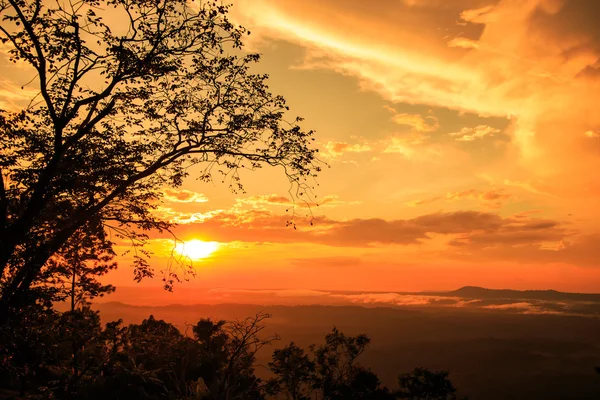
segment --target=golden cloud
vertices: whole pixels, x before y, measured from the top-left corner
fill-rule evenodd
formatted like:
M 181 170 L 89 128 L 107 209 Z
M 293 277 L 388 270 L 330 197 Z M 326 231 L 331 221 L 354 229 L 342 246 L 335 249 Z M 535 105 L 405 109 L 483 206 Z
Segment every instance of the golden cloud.
M 485 137 L 492 136 L 495 134 L 500 132 L 500 130 L 486 125 L 479 125 L 472 128 L 462 128 L 459 132 L 455 132 L 449 133 L 449 135 L 455 137 L 455 140 L 460 141 L 473 141 L 477 139 L 481 139 Z
M 416 131 L 421 132 L 433 132 L 439 128 L 439 123 L 437 118 L 433 116 L 424 117 L 419 114 L 396 113 L 392 118 L 392 119 L 396 124 L 409 126 Z
M 286 40 L 303 46 L 308 51 L 303 67 L 309 69 L 326 69 L 357 78 L 361 89 L 374 91 L 391 102 L 435 106 L 486 116 L 510 117 L 511 160 L 520 163 L 535 180 L 553 177 L 555 182 L 569 182 L 571 192 L 586 186 L 586 176 L 595 164 L 597 149 L 578 143 L 581 133 L 600 123 L 594 100 L 600 96 L 600 74 L 595 74 L 600 56 L 600 38 L 590 18 L 599 7 L 593 2 L 567 2 L 543 0 L 519 1 L 504 0 L 482 7 L 480 2 L 459 1 L 451 2 L 417 2 L 409 6 L 406 1 L 382 6 L 349 0 L 343 7 L 331 0 L 292 0 L 284 2 L 257 0 L 237 3 L 240 19 L 261 36 Z M 459 141 L 473 141 L 498 133 L 486 125 L 457 132 L 455 136 Z M 409 139 L 395 139 L 388 150 L 411 158 L 417 153 Z M 417 128 L 430 129 L 412 113 L 397 118 Z M 446 36 L 438 35 L 440 31 L 448 32 Z M 356 29 L 359 20 L 361 29 Z
M 458 192 L 451 192 L 446 194 L 446 198 L 448 201 L 457 200 L 479 200 L 483 206 L 491 208 L 498 208 L 502 207 L 504 201 L 511 199 L 514 195 L 504 192 L 504 189 L 497 189 L 493 188 L 483 191 L 478 191 L 474 189 L 471 189 Z
M 235 200 L 239 204 L 245 204 L 254 206 L 267 205 L 279 205 L 289 207 L 309 208 L 316 207 L 333 207 L 342 205 L 361 204 L 357 201 L 352 201 L 350 202 L 341 200 L 338 195 L 329 195 L 323 196 L 319 201 L 301 201 L 295 200 L 291 197 L 288 197 L 275 194 L 268 195 L 262 195 L 249 197 Z
M 405 203 L 405 205 L 406 205 L 410 207 L 416 207 L 418 206 L 430 204 L 436 202 L 444 197 L 440 196 L 436 196 L 434 197 L 418 200 L 413 200 Z
M 237 241 L 259 243 L 312 243 L 338 247 L 364 247 L 394 245 L 427 245 L 434 236 L 447 238 L 449 248 L 474 250 L 492 247 L 535 246 L 540 247 L 550 242 L 557 243 L 573 236 L 574 232 L 562 222 L 523 215 L 503 217 L 493 213 L 472 211 L 442 212 L 424 215 L 410 219 L 388 220 L 374 218 L 368 219 L 333 220 L 323 216 L 294 218 L 297 229 L 285 228 L 290 216 L 275 214 L 266 210 L 234 210 L 218 212 L 200 221 L 177 227 L 175 233 L 180 237 L 186 237 L 199 232 L 212 240 L 223 242 Z
M 358 153 L 369 152 L 372 150 L 371 146 L 365 143 L 361 144 L 355 143 L 356 144 L 351 144 L 344 142 L 328 141 L 324 146 L 323 157 L 327 159 L 335 159 L 340 157 L 346 153 Z
M 164 190 L 163 198 L 169 202 L 180 203 L 203 203 L 208 201 L 208 198 L 203 194 L 188 190 L 184 189 L 178 189 L 168 188 Z
M 522 189 L 531 193 L 552 197 L 554 197 L 554 195 L 538 188 L 534 183 L 530 182 L 513 181 L 506 179 L 504 182 L 505 185 L 510 186 L 517 187 Z

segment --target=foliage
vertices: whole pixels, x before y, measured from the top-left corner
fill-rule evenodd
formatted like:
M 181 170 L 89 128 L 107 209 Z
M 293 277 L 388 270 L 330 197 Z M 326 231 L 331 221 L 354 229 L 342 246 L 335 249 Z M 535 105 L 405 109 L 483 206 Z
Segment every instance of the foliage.
M 23 308 L 25 312 L 21 314 L 19 320 L 14 320 L 13 324 L 0 326 L 0 382 L 3 387 L 14 387 L 17 391 L 24 393 L 26 388 L 37 385 L 40 381 L 49 381 L 54 378 L 50 373 L 50 368 L 57 364 L 58 358 L 57 353 L 58 339 L 56 335 L 55 322 L 58 315 L 55 311 L 37 304 L 31 304 Z
M 309 400 L 314 389 L 316 379 L 315 372 L 315 364 L 303 350 L 292 342 L 287 347 L 273 351 L 272 361 L 268 365 L 275 377 L 270 379 L 267 383 L 266 387 L 267 393 L 274 395 L 279 393 L 283 393 L 287 399 L 296 400 Z
M 84 0 L 48 2 L 40 0 L 0 0 L 0 37 L 12 60 L 34 70 L 39 95 L 21 110 L 0 110 L 0 322 L 7 320 L 10 311 L 19 311 L 30 288 L 36 285 L 51 258 L 67 248 L 76 233 L 83 231 L 99 238 L 102 228 L 110 231 L 114 239 L 132 243 L 136 281 L 154 274 L 148 263 L 149 252 L 143 248 L 149 229 L 168 230 L 172 225 L 153 212 L 165 186 L 178 187 L 191 172 L 200 180 L 212 180 L 216 174 L 235 191 L 243 190 L 239 169 L 257 169 L 265 165 L 281 167 L 300 196 L 311 188 L 308 182 L 320 169 L 315 163 L 312 132 L 300 129 L 299 120 L 286 121 L 286 100 L 269 92 L 266 75 L 253 73 L 250 68 L 260 60 L 259 55 L 243 53 L 243 38 L 248 32 L 228 21 L 228 7 L 216 1 L 193 3 L 183 0 Z M 182 276 L 168 268 L 163 279 L 167 289 Z
M 362 354 L 370 342 L 370 338 L 363 334 L 353 337 L 346 336 L 334 327 L 331 333 L 327 334 L 325 338 L 325 344 L 318 347 L 313 345 L 311 349 L 315 354 L 315 358 L 317 377 L 319 385 L 322 389 L 325 398 L 340 398 L 344 393 L 346 388 L 350 386 L 353 380 L 360 369 L 355 363 L 356 359 Z
M 451 382 L 448 378 L 449 373 L 445 371 L 432 371 L 422 368 L 417 368 L 410 373 L 402 374 L 398 378 L 399 389 L 396 396 L 400 399 L 417 400 L 456 400 L 456 390 Z
M 118 321 L 101 326 L 98 313 L 86 308 L 60 313 L 39 308 L 36 322 L 31 319 L 14 332 L 20 334 L 8 342 L 12 347 L 3 349 L 0 379 L 0 390 L 12 390 L 30 398 L 66 398 L 86 400 L 115 399 L 151 400 L 160 399 L 249 400 L 272 399 L 311 400 L 388 400 L 396 399 L 427 400 L 454 400 L 456 391 L 445 372 L 434 372 L 421 368 L 399 376 L 399 389 L 391 391 L 382 384 L 374 372 L 358 364 L 357 360 L 370 341 L 365 335 L 347 336 L 335 328 L 326 336 L 324 344 L 315 347 L 312 354 L 292 343 L 274 351 L 269 366 L 272 377 L 265 382 L 255 376 L 256 352 L 278 337 L 262 335 L 268 315 L 262 313 L 239 321 L 216 321 L 201 318 L 192 328 L 192 335 L 185 334 L 171 324 L 151 316 L 140 323 L 125 327 Z M 74 338 L 79 349 L 76 375 L 70 346 Z
M 112 249 L 112 245 L 101 226 L 97 226 L 95 231 L 82 229 L 76 232 L 56 255 L 51 258 L 41 272 L 40 277 L 41 286 L 54 289 L 53 295 L 49 297 L 53 302 L 70 300 L 71 310 L 88 305 L 90 300 L 111 293 L 115 290 L 114 286 L 100 283 L 97 278 L 118 267 L 114 259 L 115 254 Z

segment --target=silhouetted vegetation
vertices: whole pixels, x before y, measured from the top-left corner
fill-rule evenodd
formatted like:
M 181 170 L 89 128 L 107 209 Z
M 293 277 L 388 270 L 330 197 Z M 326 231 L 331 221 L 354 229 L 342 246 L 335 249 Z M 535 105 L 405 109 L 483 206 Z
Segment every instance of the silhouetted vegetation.
M 410 373 L 400 375 L 398 379 L 399 389 L 397 392 L 397 398 L 402 399 L 425 399 L 452 400 L 456 400 L 456 390 L 451 382 L 448 378 L 448 372 L 443 371 L 437 372 L 433 372 L 423 368 L 417 368 Z
M 134 248 L 134 277 L 138 281 L 155 273 L 148 263 L 149 252 L 144 249 L 148 230 L 168 231 L 172 224 L 153 211 L 166 186 L 178 187 L 189 174 L 208 182 L 216 175 L 234 191 L 244 190 L 238 170 L 280 166 L 299 196 L 311 190 L 308 182 L 317 172 L 311 132 L 300 129 L 299 120 L 286 121 L 286 100 L 268 91 L 267 76 L 249 71 L 261 57 L 241 51 L 246 30 L 228 21 L 228 7 L 215 0 L 192 4 L 186 0 L 143 1 L 105 0 L 58 2 L 7 0 L 0 2 L 0 38 L 12 61 L 25 64 L 35 73 L 39 95 L 21 110 L 0 110 L 0 324 L 25 307 L 35 287 L 59 280 L 66 272 L 61 268 L 51 268 L 54 258 L 76 253 L 81 246 L 92 245 L 110 255 L 115 240 L 127 240 Z M 183 276 L 169 266 L 162 276 L 167 289 Z
M 268 367 L 272 377 L 264 381 L 256 376 L 256 353 L 279 337 L 262 335 L 268 315 L 260 314 L 241 320 L 229 321 L 202 319 L 183 333 L 171 324 L 151 316 L 140 323 L 125 327 L 118 321 L 101 326 L 98 313 L 84 305 L 63 313 L 48 309 L 28 310 L 20 324 L 10 327 L 14 339 L 3 349 L 0 367 L 0 383 L 4 397 L 49 399 L 53 398 L 88 399 L 228 399 L 252 400 L 272 398 L 300 399 L 420 399 L 441 400 L 454 399 L 455 390 L 444 372 L 433 372 L 422 369 L 399 376 L 399 389 L 391 390 L 382 385 L 376 374 L 359 363 L 359 358 L 371 341 L 366 335 L 347 336 L 335 328 L 326 336 L 323 344 L 311 346 L 310 353 L 292 343 L 274 351 Z

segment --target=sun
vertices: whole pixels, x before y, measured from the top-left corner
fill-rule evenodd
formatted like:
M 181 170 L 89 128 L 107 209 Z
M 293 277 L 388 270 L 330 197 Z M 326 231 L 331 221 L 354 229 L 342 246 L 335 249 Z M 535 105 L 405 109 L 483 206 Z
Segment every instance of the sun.
M 195 260 L 203 259 L 208 257 L 217 250 L 219 246 L 218 242 L 213 241 L 209 242 L 194 239 L 194 240 L 187 241 L 177 244 L 175 248 L 176 252 L 185 257 Z

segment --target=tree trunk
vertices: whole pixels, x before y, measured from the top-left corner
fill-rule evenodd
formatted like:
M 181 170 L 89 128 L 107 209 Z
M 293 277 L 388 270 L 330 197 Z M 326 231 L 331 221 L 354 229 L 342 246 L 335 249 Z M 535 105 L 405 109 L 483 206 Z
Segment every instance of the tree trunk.
M 75 316 L 76 300 L 75 302 L 76 294 L 76 287 L 77 269 L 79 262 L 78 258 L 76 255 L 72 265 L 71 298 L 71 317 L 72 329 L 71 333 L 72 351 L 72 374 L 73 372 L 71 390 L 72 394 L 75 390 L 79 376 L 78 356 L 79 354 L 78 344 L 75 337 Z

